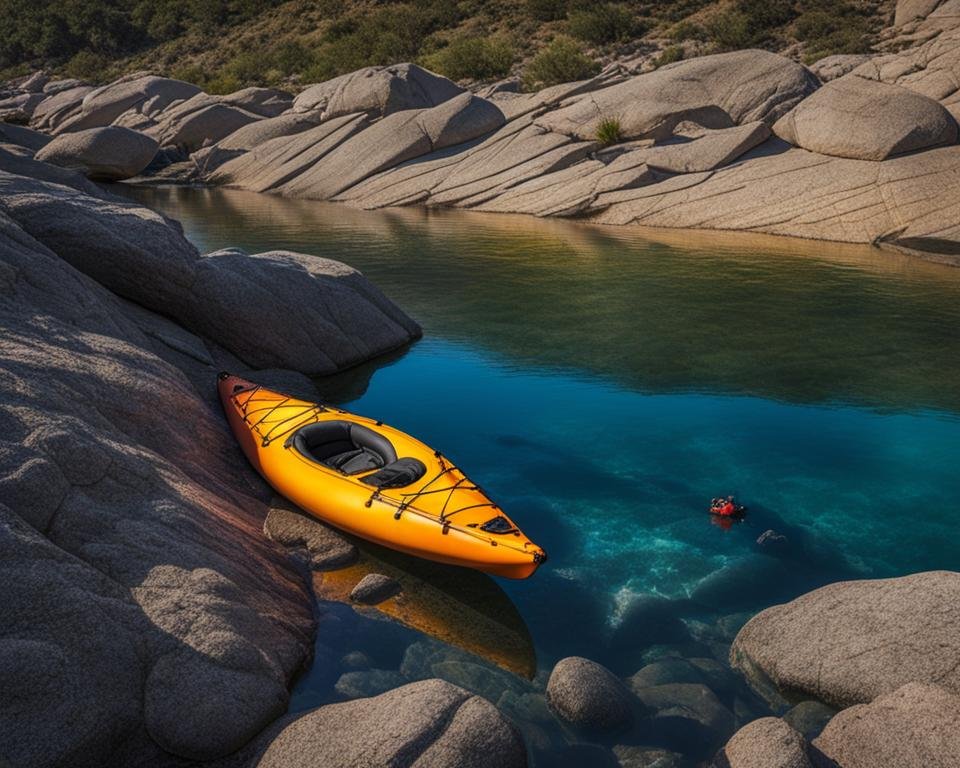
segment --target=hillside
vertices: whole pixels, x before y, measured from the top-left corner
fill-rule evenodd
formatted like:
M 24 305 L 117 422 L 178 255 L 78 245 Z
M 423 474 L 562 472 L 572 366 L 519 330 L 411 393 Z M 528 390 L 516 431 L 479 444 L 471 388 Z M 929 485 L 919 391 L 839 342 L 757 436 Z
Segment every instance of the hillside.
M 79 4 L 70 0 L 0 0 L 0 77 L 17 75 L 40 67 L 87 80 L 107 81 L 128 72 L 146 69 L 199 84 L 210 93 L 226 93 L 248 85 L 283 85 L 292 89 L 372 64 L 414 61 L 458 81 L 491 81 L 518 75 L 531 87 L 583 78 L 615 60 L 639 70 L 693 55 L 751 47 L 767 48 L 809 62 L 830 54 L 867 52 L 892 17 L 893 0 L 694 0 L 600 3 L 583 0 L 411 0 L 407 2 L 310 0 L 93 0 Z

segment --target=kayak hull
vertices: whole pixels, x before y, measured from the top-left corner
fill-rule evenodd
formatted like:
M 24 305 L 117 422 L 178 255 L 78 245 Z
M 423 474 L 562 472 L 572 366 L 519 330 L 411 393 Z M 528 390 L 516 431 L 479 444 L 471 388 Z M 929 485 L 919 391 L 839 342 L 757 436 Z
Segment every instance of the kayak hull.
M 533 574 L 546 557 L 484 493 L 444 457 L 403 432 L 355 414 L 295 399 L 258 386 L 239 377 L 221 374 L 217 386 L 227 419 L 247 459 L 277 492 L 318 518 L 346 532 L 399 551 L 438 562 L 468 567 L 507 578 L 524 579 Z M 370 428 L 389 440 L 399 456 L 415 458 L 427 468 L 425 475 L 407 488 L 379 490 L 363 483 L 362 476 L 347 475 L 308 458 L 297 450 L 291 438 L 302 426 L 329 420 L 346 421 Z M 488 533 L 480 527 L 496 517 L 504 517 L 511 530 L 502 534 Z

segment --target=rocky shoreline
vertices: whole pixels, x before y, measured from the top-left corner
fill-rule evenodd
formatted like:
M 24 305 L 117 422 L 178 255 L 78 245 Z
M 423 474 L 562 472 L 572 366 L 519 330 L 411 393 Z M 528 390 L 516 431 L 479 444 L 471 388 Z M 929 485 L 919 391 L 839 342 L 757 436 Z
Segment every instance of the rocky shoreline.
M 950 1 L 898 4 L 900 51 L 812 68 L 760 50 L 705 57 L 635 77 L 616 73 L 534 94 L 518 94 L 507 84 L 475 95 L 412 65 L 367 70 L 311 87 L 297 97 L 261 88 L 215 98 L 188 84 L 145 75 L 98 87 L 36 75 L 7 87 L 0 113 L 25 125 L 0 123 L 0 411 L 8 428 L 0 446 L 0 565 L 6 586 L 0 641 L 0 675 L 6 695 L 0 725 L 0 758 L 11 765 L 440 766 L 526 765 L 530 756 L 634 768 L 682 767 L 681 743 L 716 768 L 953 767 L 960 750 L 960 573 L 930 572 L 897 579 L 835 582 L 747 619 L 731 610 L 710 627 L 696 621 L 697 609 L 736 581 L 798 571 L 765 542 L 761 573 L 733 569 L 699 588 L 687 604 L 643 595 L 630 606 L 608 644 L 634 651 L 627 668 L 610 670 L 595 659 L 568 656 L 530 681 L 502 672 L 503 686 L 466 654 L 414 642 L 395 672 L 354 657 L 335 685 L 347 700 L 287 716 L 291 684 L 338 621 L 315 612 L 314 575 L 355 561 L 356 549 L 340 535 L 274 502 L 270 490 L 245 463 L 224 421 L 211 383 L 220 368 L 315 398 L 312 380 L 401 348 L 421 335 L 418 325 L 359 273 L 343 264 L 285 251 L 199 253 L 172 220 L 105 192 L 91 180 L 137 178 L 218 184 L 368 207 L 421 204 L 587 218 L 603 223 L 734 229 L 888 245 L 950 262 L 960 258 L 958 108 L 960 4 Z M 384 576 L 356 584 L 355 602 L 374 603 L 404 587 Z M 617 119 L 619 140 L 601 147 L 599 122 Z M 863 119 L 851 129 L 847 104 Z
M 484 765 L 492 751 L 509 767 L 552 759 L 662 768 L 690 765 L 691 754 L 713 766 L 949 766 L 956 752 L 958 697 L 956 630 L 960 574 L 944 571 L 888 580 L 835 583 L 759 614 L 745 625 L 734 601 L 738 579 L 780 582 L 811 554 L 795 536 L 761 536 L 762 556 L 706 580 L 687 602 L 638 596 L 597 656 L 621 659 L 614 672 L 592 659 L 569 657 L 528 680 L 479 664 L 474 656 L 433 641 L 413 641 L 396 671 L 380 669 L 358 649 L 313 662 L 335 672 L 330 684 L 344 701 L 285 716 L 292 681 L 318 647 L 334 646 L 343 621 L 317 611 L 310 576 L 355 563 L 357 548 L 333 531 L 277 502 L 240 456 L 221 415 L 212 384 L 217 370 L 225 368 L 315 398 L 310 372 L 337 370 L 407 343 L 419 335 L 419 327 L 358 273 L 344 265 L 285 252 L 248 255 L 234 249 L 201 255 L 184 239 L 176 223 L 105 192 L 77 173 L 21 156 L 17 174 L 1 170 L 3 376 L 0 407 L 11 429 L 0 453 L 1 548 L 8 589 L 0 657 L 10 704 L 0 724 L 4 758 L 13 765 L 103 764 L 202 765 Z M 315 329 L 309 356 L 277 343 L 291 333 L 274 311 L 292 301 L 316 310 L 300 320 Z M 377 603 L 408 587 L 387 577 L 365 578 L 356 579 L 349 603 Z M 699 620 L 704 606 L 729 611 L 712 628 Z M 61 725 L 51 734 L 48 724 L 53 701 Z M 720 662 L 732 642 L 730 661 L 741 677 Z M 370 631 L 390 632 L 381 620 Z

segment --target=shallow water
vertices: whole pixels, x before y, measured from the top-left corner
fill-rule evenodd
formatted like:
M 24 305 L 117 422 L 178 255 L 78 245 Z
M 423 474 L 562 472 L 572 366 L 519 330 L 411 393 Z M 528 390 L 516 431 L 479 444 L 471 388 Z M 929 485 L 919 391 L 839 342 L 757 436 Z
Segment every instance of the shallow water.
M 580 654 L 603 661 L 626 676 L 659 654 L 722 655 L 741 616 L 838 578 L 877 577 L 959 565 L 954 526 L 960 490 L 956 461 L 960 443 L 960 271 L 873 249 L 762 238 L 604 228 L 519 217 L 419 211 L 357 212 L 341 206 L 219 190 L 131 189 L 125 192 L 181 221 L 187 234 L 203 251 L 234 244 L 252 251 L 285 248 L 343 260 L 361 270 L 424 326 L 424 339 L 404 353 L 319 383 L 325 396 L 411 432 L 456 460 L 550 553 L 550 561 L 528 582 L 498 581 L 529 629 L 541 674 L 563 655 Z M 429 661 L 412 673 L 410 643 L 426 643 L 420 634 L 330 603 L 328 616 L 341 630 L 320 631 L 318 657 L 337 658 L 360 643 L 384 685 L 402 683 L 396 672 L 403 662 L 408 678 L 430 673 Z M 576 764 L 565 744 L 577 738 L 552 726 L 535 707 L 510 707 L 510 681 L 473 683 L 522 724 L 536 764 Z M 649 593 L 670 598 L 673 612 L 686 620 L 690 638 L 656 646 L 614 633 L 633 596 Z M 317 666 L 294 692 L 294 710 L 352 695 L 332 690 L 337 677 Z M 704 505 L 719 493 L 735 493 L 752 509 L 745 523 L 726 531 L 711 524 Z M 756 546 L 757 535 L 771 528 L 787 535 L 789 543 L 776 552 Z M 451 652 L 454 661 L 441 669 L 463 685 L 465 659 Z M 738 715 L 738 723 L 763 712 L 756 703 Z M 380 633 L 362 631 L 375 620 Z

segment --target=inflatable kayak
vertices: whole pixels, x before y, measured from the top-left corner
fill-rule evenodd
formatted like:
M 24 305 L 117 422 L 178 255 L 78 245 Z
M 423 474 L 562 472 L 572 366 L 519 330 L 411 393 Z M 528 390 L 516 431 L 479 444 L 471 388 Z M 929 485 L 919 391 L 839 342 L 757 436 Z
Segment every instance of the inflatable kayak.
M 377 421 L 324 405 L 299 400 L 226 373 L 219 374 L 218 391 L 231 428 L 250 462 L 279 493 L 324 521 L 360 537 L 409 554 L 444 563 L 465 566 L 508 578 L 528 578 L 547 557 L 495 504 L 447 458 L 406 434 Z

